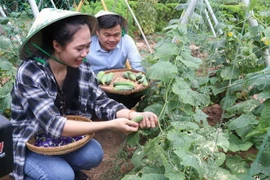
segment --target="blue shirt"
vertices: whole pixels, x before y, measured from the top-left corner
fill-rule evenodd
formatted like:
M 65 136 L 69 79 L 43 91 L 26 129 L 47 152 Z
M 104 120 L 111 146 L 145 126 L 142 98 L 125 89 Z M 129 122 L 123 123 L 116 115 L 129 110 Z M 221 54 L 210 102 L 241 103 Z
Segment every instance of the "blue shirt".
M 141 57 L 134 41 L 129 35 L 125 34 L 117 45 L 115 49 L 108 51 L 104 50 L 100 45 L 99 40 L 97 35 L 92 36 L 92 42 L 90 47 L 90 51 L 87 56 L 86 58 L 89 63 L 90 63 L 92 68 L 96 74 L 100 71 L 107 70 L 116 69 L 120 69 L 125 68 L 125 64 L 127 59 L 128 59 L 132 68 L 133 69 L 141 71 L 145 71 L 143 67 L 141 65 Z
M 11 106 L 12 113 L 11 118 L 11 123 L 13 127 L 14 169 L 12 176 L 15 180 L 24 179 L 25 148 L 25 143 L 37 132 L 43 132 L 56 139 L 60 137 L 65 123 L 67 119 L 65 117 L 61 116 L 59 111 L 55 104 L 55 100 L 57 96 L 57 85 L 48 64 L 43 64 L 39 63 L 34 60 L 29 60 L 22 63 L 18 69 L 14 86 L 11 95 L 12 99 Z M 117 110 L 118 111 L 125 108 L 125 106 L 107 97 L 105 93 L 100 89 L 97 83 L 96 77 L 89 64 L 86 62 L 79 67 L 78 88 L 79 86 L 78 103 L 75 109 L 67 109 L 67 114 L 79 115 L 91 119 L 94 113 L 99 119 L 109 120 L 115 119 Z

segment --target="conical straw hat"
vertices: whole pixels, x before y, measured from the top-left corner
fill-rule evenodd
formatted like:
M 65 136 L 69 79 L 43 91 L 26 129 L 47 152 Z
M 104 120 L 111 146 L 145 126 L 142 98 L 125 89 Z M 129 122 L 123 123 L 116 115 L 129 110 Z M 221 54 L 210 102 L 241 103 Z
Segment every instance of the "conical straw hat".
M 89 20 L 91 24 L 91 31 L 94 32 L 97 26 L 97 19 L 93 16 L 79 12 L 73 11 L 64 10 L 52 8 L 44 8 L 38 15 L 31 27 L 25 40 L 23 43 L 20 48 L 19 54 L 20 60 L 24 60 L 34 54 L 39 50 L 31 44 L 33 43 L 41 47 L 43 43 L 43 39 L 41 30 L 58 21 L 69 17 L 82 15 L 85 16 L 89 17 Z
M 98 18 L 102 16 L 109 15 L 116 15 L 120 17 L 121 17 L 123 24 L 124 29 L 127 34 L 128 30 L 128 23 L 126 19 L 122 16 L 113 12 L 101 10 L 102 11 L 100 11 L 94 16 L 97 18 Z

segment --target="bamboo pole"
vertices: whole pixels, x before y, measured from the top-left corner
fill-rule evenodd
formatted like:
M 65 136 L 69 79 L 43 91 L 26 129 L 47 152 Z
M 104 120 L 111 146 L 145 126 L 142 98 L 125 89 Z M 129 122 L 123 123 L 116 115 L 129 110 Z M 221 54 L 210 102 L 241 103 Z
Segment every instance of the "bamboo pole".
M 150 46 L 147 40 L 141 27 L 138 21 L 137 20 L 137 19 L 128 3 L 127 0 L 125 0 L 125 2 L 130 12 L 133 17 L 133 18 L 135 21 L 144 39 L 148 48 L 150 53 L 152 53 L 151 47 Z
M 84 3 L 84 0 L 81 0 L 77 8 L 76 9 L 76 10 L 78 13 L 81 9 Z
M 107 11 L 108 11 L 108 10 L 104 1 L 105 0 L 100 0 L 102 4 L 104 10 Z

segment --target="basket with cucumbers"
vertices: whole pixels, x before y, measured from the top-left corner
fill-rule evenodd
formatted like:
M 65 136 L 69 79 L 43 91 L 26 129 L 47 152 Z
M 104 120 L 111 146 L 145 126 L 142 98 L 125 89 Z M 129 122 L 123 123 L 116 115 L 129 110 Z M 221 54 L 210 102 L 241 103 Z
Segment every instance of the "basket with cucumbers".
M 100 71 L 96 76 L 98 82 L 101 88 L 102 89 L 106 92 L 117 94 L 129 95 L 130 94 L 142 91 L 149 87 L 150 84 L 144 72 L 139 71 L 131 69 L 113 69 L 115 70 Z

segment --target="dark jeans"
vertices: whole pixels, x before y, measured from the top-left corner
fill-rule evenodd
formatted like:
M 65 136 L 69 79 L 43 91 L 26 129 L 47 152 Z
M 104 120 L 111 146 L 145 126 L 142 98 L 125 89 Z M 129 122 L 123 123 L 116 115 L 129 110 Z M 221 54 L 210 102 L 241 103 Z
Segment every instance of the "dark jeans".
M 135 106 L 141 99 L 143 95 L 143 93 L 135 93 L 128 95 L 113 94 L 111 93 L 106 92 L 107 96 L 112 99 L 114 99 L 114 100 L 123 104 L 128 108 L 130 109 L 134 107 L 135 107 Z

